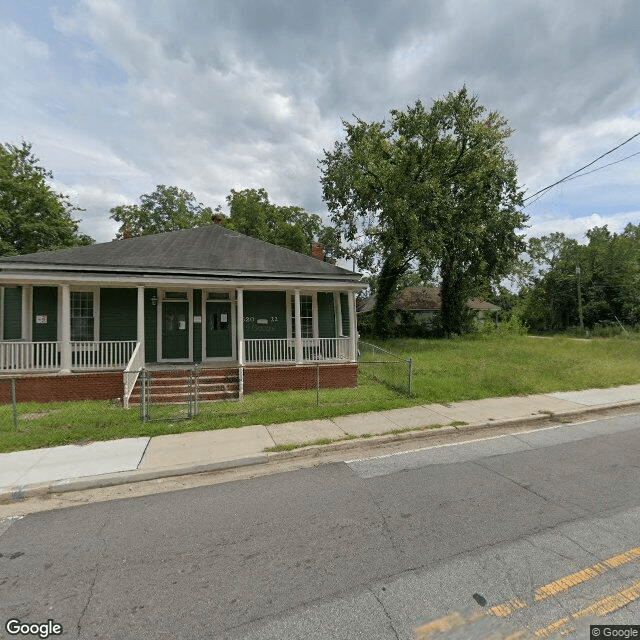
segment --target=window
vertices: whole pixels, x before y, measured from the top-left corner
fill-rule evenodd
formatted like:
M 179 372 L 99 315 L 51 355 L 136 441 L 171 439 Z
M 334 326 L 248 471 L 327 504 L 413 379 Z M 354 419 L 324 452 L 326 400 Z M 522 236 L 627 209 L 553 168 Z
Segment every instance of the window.
M 71 341 L 94 341 L 94 315 L 93 292 L 70 292 L 71 321 Z
M 312 295 L 300 295 L 300 309 L 301 331 L 301 338 L 313 338 L 313 310 Z M 296 332 L 295 323 L 295 297 L 291 296 L 291 317 L 292 337 L 294 337 Z

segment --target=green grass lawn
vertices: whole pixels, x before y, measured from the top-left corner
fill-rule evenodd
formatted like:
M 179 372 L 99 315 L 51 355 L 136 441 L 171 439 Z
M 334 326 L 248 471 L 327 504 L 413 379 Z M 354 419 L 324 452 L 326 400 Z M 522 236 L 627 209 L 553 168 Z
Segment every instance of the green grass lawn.
M 446 340 L 393 340 L 379 345 L 389 351 L 413 359 L 413 398 L 406 398 L 360 374 L 357 389 L 320 390 L 320 406 L 316 405 L 316 391 L 256 393 L 246 396 L 242 401 L 202 404 L 200 416 L 189 420 L 177 419 L 177 407 L 151 407 L 152 422 L 140 422 L 138 407 L 124 410 L 109 402 L 50 403 L 21 403 L 18 408 L 20 419 L 18 430 L 13 426 L 11 405 L 0 406 L 0 451 L 5 452 L 78 442 L 234 427 L 328 417 L 421 404 L 442 403 L 481 398 L 616 386 L 640 383 L 640 340 L 619 338 L 580 341 L 564 337 L 541 339 L 525 336 L 505 336 L 494 335 Z

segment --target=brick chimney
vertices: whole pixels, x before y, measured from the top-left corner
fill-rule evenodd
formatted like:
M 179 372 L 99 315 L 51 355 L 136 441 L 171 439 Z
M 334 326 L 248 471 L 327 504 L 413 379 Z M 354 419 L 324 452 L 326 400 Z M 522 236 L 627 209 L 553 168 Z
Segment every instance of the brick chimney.
M 220 213 L 216 211 L 213 216 L 213 223 L 217 225 L 221 225 L 220 224 L 222 217 Z
M 313 242 L 311 249 L 311 257 L 315 258 L 321 261 L 325 260 L 324 259 L 324 247 L 322 243 Z

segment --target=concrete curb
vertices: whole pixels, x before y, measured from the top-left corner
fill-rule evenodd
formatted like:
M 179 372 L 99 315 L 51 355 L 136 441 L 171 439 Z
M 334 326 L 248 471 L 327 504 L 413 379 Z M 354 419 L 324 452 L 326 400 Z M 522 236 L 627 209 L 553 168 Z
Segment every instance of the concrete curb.
M 305 445 L 289 451 L 262 453 L 232 460 L 176 466 L 171 468 L 149 470 L 141 469 L 66 480 L 11 487 L 0 491 L 0 504 L 7 504 L 33 497 L 114 486 L 163 478 L 196 474 L 269 463 L 298 458 L 311 458 L 320 457 L 324 454 L 356 449 L 365 450 L 378 448 L 388 443 L 412 441 L 429 441 L 451 433 L 469 434 L 488 429 L 503 429 L 529 426 L 534 427 L 554 426 L 575 421 L 579 418 L 604 417 L 615 411 L 640 407 L 640 400 L 634 400 L 605 405 L 591 406 L 562 412 L 479 422 L 465 425 L 435 427 L 431 428 L 427 425 L 402 433 L 372 436 L 368 438 L 357 437 L 324 445 Z
M 16 486 L 0 491 L 0 504 L 5 504 L 29 498 L 52 494 L 101 488 L 170 477 L 202 473 L 267 463 L 269 458 L 266 453 L 262 453 L 237 459 L 207 463 L 177 466 L 172 468 L 151 470 L 139 469 L 87 477 L 21 486 Z

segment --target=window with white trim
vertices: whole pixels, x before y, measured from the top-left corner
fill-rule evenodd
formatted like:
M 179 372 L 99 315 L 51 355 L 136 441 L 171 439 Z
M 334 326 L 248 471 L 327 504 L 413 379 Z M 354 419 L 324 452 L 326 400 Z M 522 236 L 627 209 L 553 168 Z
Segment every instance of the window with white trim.
M 313 301 L 311 295 L 304 295 L 300 294 L 300 313 L 301 335 L 302 338 L 313 338 Z M 294 338 L 296 334 L 295 315 L 295 298 L 292 294 L 291 299 L 291 334 Z
M 94 341 L 94 296 L 93 292 L 86 292 L 70 291 L 71 341 Z

